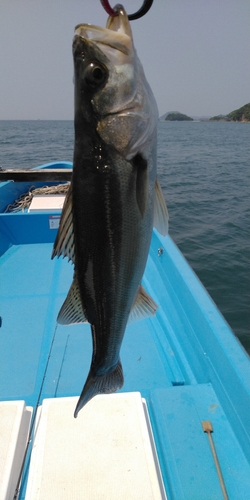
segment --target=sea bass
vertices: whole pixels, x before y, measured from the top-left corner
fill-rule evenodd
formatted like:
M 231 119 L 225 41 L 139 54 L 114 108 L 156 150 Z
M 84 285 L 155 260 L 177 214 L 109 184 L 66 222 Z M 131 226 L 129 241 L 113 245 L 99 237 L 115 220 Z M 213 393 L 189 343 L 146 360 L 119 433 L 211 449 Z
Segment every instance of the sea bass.
M 144 271 L 149 249 L 153 225 L 163 234 L 167 233 L 167 211 L 162 193 L 156 177 L 156 143 L 158 112 L 156 103 L 135 50 L 129 20 L 123 7 L 119 6 L 118 17 L 109 17 L 106 28 L 83 24 L 76 26 L 73 44 L 75 99 L 75 139 L 72 181 L 64 205 L 52 256 L 67 256 L 74 264 L 73 283 L 58 315 L 58 322 L 62 324 L 89 322 L 91 326 L 93 346 L 93 354 L 89 373 L 75 410 L 75 417 L 83 406 L 97 394 L 114 392 L 123 385 L 123 373 L 120 358 L 120 350 L 128 318 L 136 319 L 155 314 L 157 306 L 140 284 Z

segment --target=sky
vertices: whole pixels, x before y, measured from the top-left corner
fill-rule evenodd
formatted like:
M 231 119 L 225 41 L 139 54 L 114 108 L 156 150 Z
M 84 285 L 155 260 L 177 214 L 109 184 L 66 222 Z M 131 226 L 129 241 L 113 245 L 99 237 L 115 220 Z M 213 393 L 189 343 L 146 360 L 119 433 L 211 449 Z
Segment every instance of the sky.
M 192 116 L 211 116 L 228 113 L 250 102 L 250 0 L 155 0 L 150 10 L 142 19 L 131 22 L 135 46 L 157 101 L 160 116 L 169 111 L 177 111 Z M 0 120 L 48 119 L 55 120 L 72 120 L 74 115 L 74 102 L 72 44 L 74 29 L 77 24 L 86 23 L 105 26 L 107 15 L 99 0 L 0 0 Z M 137 11 L 142 4 L 142 0 L 123 0 L 123 4 L 128 14 Z M 117 1 L 110 0 L 113 7 Z

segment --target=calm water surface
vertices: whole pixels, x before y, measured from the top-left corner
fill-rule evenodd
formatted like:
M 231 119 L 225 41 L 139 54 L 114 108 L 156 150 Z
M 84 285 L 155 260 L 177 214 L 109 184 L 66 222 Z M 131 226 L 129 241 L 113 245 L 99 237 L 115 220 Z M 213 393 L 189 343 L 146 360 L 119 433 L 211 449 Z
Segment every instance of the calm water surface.
M 170 217 L 170 234 L 206 288 L 233 330 L 245 347 L 250 352 L 250 217 L 250 178 L 249 174 L 250 158 L 250 124 L 238 123 L 181 122 L 159 122 L 158 133 L 158 174 L 168 206 Z M 63 160 L 72 161 L 74 134 L 72 121 L 0 121 L 0 165 L 4 168 L 31 168 L 47 162 Z

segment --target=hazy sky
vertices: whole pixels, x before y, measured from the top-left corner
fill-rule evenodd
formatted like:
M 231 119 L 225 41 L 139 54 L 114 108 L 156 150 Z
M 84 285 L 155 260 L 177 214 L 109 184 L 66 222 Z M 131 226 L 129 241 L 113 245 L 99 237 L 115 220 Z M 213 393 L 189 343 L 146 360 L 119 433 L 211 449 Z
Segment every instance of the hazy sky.
M 153 6 L 147 15 L 139 20 L 131 22 L 137 52 L 143 64 L 146 75 L 155 95 L 161 115 L 167 111 L 179 111 L 192 116 L 211 116 L 217 114 L 226 114 L 250 101 L 250 0 L 154 0 Z M 71 46 L 75 25 L 83 22 L 105 26 L 107 16 L 99 0 L 0 0 L 0 119 L 73 119 L 73 66 Z M 128 13 L 134 12 L 141 6 L 142 0 L 122 0 Z M 110 0 L 113 7 L 117 1 Z

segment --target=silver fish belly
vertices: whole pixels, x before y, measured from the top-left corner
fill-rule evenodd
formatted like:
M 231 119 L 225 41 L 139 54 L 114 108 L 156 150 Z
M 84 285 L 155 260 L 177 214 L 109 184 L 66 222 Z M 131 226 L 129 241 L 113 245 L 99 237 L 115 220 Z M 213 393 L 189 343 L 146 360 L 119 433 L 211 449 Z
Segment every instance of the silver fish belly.
M 140 284 L 147 260 L 154 220 L 156 226 L 163 233 L 167 233 L 167 211 L 156 176 L 156 148 L 157 108 L 133 45 L 131 29 L 124 9 L 120 8 L 118 18 L 109 18 L 106 29 L 88 25 L 81 25 L 76 28 L 73 45 L 75 96 L 75 140 L 72 182 L 64 205 L 59 229 L 52 256 L 67 256 L 74 262 L 74 280 L 58 316 L 58 321 L 63 324 L 69 324 L 87 321 L 91 324 L 93 347 L 93 352 L 90 370 L 75 411 L 75 418 L 83 406 L 97 394 L 114 392 L 123 385 L 123 374 L 120 359 L 120 349 L 129 315 L 136 318 L 155 314 L 157 306 Z

